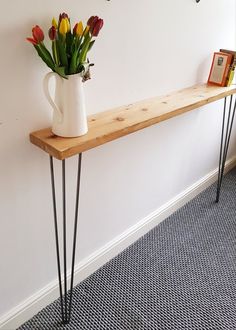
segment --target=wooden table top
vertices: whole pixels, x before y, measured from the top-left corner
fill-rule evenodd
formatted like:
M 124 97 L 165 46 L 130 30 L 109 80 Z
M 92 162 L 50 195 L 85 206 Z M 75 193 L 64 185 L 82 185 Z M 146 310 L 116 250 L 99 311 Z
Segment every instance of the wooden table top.
M 145 100 L 92 115 L 88 117 L 88 125 L 89 129 L 87 134 L 83 136 L 74 138 L 65 138 L 54 135 L 49 128 L 30 133 L 30 141 L 55 158 L 62 160 L 95 147 L 142 129 L 187 112 L 198 108 L 204 105 L 215 101 L 236 93 L 236 86 L 227 87 L 209 86 L 205 84 L 203 85 L 197 85 L 174 92 L 167 95 L 157 97 Z

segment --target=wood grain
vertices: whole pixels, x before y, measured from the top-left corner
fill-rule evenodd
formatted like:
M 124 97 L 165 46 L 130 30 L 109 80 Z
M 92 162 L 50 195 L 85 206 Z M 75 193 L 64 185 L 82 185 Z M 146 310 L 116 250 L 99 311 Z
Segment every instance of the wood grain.
M 236 93 L 236 86 L 227 87 L 209 86 L 204 84 L 195 86 L 177 91 L 166 95 L 145 100 L 89 116 L 88 121 L 89 130 L 87 134 L 83 136 L 75 138 L 64 138 L 56 136 L 52 133 L 50 128 L 43 129 L 30 134 L 30 141 L 55 158 L 62 160 L 72 156 L 103 144 L 160 122 L 182 114 L 200 107 L 211 102 L 221 99 L 229 95 Z

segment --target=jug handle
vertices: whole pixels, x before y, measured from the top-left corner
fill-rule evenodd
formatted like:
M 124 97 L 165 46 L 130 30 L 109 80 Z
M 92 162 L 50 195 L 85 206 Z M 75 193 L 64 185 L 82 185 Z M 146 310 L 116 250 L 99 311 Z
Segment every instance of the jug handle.
M 55 103 L 50 94 L 49 89 L 49 82 L 50 78 L 54 76 L 56 80 L 61 79 L 57 74 L 53 72 L 48 72 L 44 78 L 43 83 L 43 87 L 44 93 L 49 103 L 52 107 L 57 113 L 60 119 L 60 121 L 62 121 L 63 115 L 62 111 L 60 109 L 56 103 Z

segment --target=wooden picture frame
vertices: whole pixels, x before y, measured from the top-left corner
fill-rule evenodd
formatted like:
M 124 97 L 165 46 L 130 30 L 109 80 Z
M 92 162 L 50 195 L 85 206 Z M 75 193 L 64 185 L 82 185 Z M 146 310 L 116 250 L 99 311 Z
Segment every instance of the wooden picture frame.
M 210 72 L 208 80 L 208 84 L 216 85 L 221 86 L 225 86 L 232 58 L 232 54 L 220 52 L 215 52 L 214 54 Z

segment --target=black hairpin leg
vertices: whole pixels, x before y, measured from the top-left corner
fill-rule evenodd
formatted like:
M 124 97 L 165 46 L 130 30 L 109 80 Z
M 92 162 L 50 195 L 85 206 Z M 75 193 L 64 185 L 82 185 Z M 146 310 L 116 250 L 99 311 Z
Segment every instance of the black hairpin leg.
M 233 95 L 230 96 L 230 101 L 229 106 L 227 112 L 227 98 L 224 99 L 224 108 L 223 113 L 222 128 L 221 139 L 220 152 L 219 161 L 218 178 L 217 187 L 216 200 L 217 204 L 219 202 L 220 194 L 221 187 L 223 178 L 228 149 L 232 130 L 236 107 L 236 97 L 234 101 L 233 112 L 232 109 L 233 99 Z
M 81 168 L 82 154 L 79 154 L 78 163 L 77 181 L 76 194 L 75 213 L 74 226 L 73 241 L 72 254 L 71 273 L 70 290 L 67 290 L 67 242 L 66 223 L 67 225 L 66 216 L 66 181 L 65 164 L 65 160 L 62 160 L 62 190 L 63 212 L 63 256 L 64 278 L 64 294 L 63 296 L 62 280 L 61 265 L 60 258 L 59 237 L 58 232 L 57 209 L 56 202 L 55 183 L 54 172 L 53 159 L 50 155 L 50 167 L 51 173 L 52 193 L 53 202 L 54 222 L 55 232 L 56 250 L 57 260 L 58 276 L 59 284 L 60 300 L 62 320 L 63 324 L 68 324 L 70 320 L 71 316 L 72 303 L 73 293 L 74 269 L 75 263 L 76 239 L 77 235 L 78 213 L 79 201 L 80 179 L 81 175 Z

